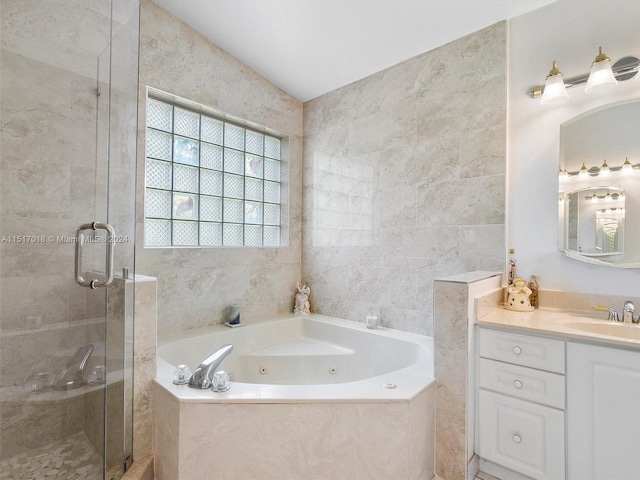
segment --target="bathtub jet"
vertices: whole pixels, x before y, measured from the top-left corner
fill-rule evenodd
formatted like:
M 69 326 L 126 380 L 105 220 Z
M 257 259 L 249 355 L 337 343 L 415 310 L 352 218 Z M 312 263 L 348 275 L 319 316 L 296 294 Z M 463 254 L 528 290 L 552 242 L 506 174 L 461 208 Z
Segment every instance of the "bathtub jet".
M 233 345 L 227 344 L 219 348 L 211 354 L 204 360 L 200 364 L 191 376 L 188 383 L 188 387 L 199 389 L 207 389 L 212 387 L 214 374 L 216 373 L 217 369 L 225 358 L 230 354 L 233 349 Z

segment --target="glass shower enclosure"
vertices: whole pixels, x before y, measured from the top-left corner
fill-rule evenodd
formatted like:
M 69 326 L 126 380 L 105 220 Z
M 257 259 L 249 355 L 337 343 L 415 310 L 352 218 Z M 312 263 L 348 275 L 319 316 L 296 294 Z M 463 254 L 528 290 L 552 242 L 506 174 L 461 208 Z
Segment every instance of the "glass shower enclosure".
M 1 18 L 0 95 L 0 375 L 0 478 L 121 479 L 132 453 L 133 302 L 139 15 L 139 0 L 2 0 Z

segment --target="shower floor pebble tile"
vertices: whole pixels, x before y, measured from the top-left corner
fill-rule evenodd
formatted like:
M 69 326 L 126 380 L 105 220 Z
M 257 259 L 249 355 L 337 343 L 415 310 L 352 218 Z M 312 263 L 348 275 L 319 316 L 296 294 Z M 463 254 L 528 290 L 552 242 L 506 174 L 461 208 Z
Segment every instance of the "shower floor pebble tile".
M 103 461 L 84 434 L 79 433 L 65 439 L 55 442 L 43 447 L 11 457 L 0 462 L 0 479 L 13 480 L 59 479 L 70 480 L 97 480 L 102 479 L 102 471 Z

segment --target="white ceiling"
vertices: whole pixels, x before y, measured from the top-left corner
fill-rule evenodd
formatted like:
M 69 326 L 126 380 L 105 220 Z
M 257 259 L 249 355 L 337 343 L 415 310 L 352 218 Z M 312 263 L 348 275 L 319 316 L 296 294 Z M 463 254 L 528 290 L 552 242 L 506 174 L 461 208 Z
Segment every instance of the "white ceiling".
M 553 0 L 197 0 L 152 0 L 238 59 L 288 93 L 302 101 L 309 100 L 497 22 L 514 17 L 553 2 Z

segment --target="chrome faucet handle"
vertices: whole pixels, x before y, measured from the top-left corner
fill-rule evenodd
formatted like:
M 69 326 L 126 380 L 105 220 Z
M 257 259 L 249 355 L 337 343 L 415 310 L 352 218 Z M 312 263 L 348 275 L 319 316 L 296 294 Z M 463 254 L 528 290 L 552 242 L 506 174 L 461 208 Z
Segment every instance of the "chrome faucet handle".
M 214 374 L 211 388 L 213 392 L 227 392 L 230 388 L 229 380 L 229 376 L 227 372 L 223 371 L 218 371 Z
M 623 321 L 626 323 L 638 323 L 638 319 L 634 319 L 633 315 L 635 311 L 635 307 L 633 303 L 629 300 L 628 300 L 624 302 L 623 311 Z
M 205 389 L 211 388 L 213 384 L 213 378 L 217 369 L 224 359 L 230 354 L 233 349 L 232 344 L 228 344 L 222 346 L 211 354 L 204 360 L 201 363 L 193 373 L 189 379 L 188 386 L 192 388 Z
M 615 321 L 619 322 L 621 321 L 618 314 L 616 310 L 611 307 L 606 306 L 602 305 L 594 305 L 591 307 L 595 310 L 602 311 L 607 311 L 609 315 L 607 320 L 610 321 Z

